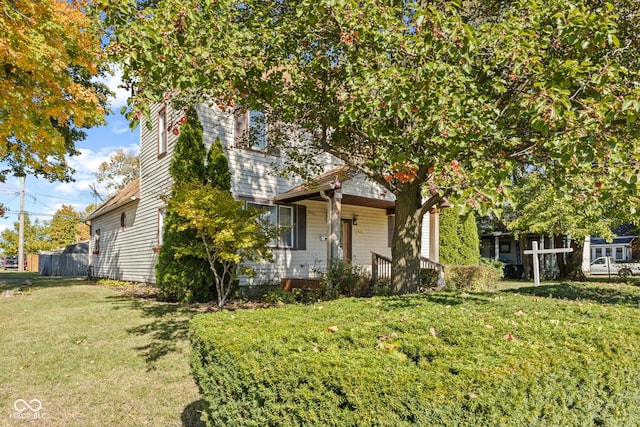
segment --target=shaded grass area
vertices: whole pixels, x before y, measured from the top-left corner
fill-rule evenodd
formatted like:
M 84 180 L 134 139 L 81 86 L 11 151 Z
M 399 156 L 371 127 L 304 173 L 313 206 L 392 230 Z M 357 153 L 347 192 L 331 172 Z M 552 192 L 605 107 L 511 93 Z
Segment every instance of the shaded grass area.
M 189 369 L 188 324 L 194 313 L 192 307 L 127 296 L 117 290 L 76 279 L 40 278 L 34 273 L 11 273 L 0 274 L 0 413 L 0 425 L 99 426 L 198 426 L 202 401 Z M 37 398 L 42 404 L 41 411 L 17 413 L 13 405 L 18 398 L 29 402 Z M 25 285 L 25 280 L 31 280 L 31 285 Z
M 304 307 L 294 306 L 266 310 L 211 313 L 198 316 L 193 321 L 196 373 L 208 403 L 209 425 L 436 425 L 495 426 L 640 425 L 640 287 L 624 284 L 571 282 L 528 286 L 496 292 L 441 292 L 409 296 L 338 300 Z

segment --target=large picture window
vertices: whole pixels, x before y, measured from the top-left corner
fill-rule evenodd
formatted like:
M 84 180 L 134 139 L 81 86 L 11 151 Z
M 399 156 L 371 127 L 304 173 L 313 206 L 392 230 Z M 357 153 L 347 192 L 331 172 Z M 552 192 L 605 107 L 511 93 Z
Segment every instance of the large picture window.
M 281 248 L 306 249 L 306 207 L 294 205 L 251 205 L 264 210 L 263 218 L 269 225 L 276 226 L 279 231 L 278 236 L 274 241 L 270 242 L 270 246 Z

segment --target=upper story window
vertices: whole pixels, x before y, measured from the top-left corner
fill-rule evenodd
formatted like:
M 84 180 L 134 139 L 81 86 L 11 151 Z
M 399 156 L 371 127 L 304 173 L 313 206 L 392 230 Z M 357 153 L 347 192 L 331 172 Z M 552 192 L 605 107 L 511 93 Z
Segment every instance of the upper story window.
M 166 107 L 162 107 L 158 112 L 157 120 L 158 130 L 158 156 L 165 154 L 167 151 L 168 131 L 167 128 L 167 114 Z
M 268 126 L 266 116 L 263 112 L 251 110 L 243 112 L 238 115 L 234 116 L 235 121 L 234 132 L 234 139 L 237 146 L 241 146 L 258 151 L 268 151 L 268 137 L 267 139 Z

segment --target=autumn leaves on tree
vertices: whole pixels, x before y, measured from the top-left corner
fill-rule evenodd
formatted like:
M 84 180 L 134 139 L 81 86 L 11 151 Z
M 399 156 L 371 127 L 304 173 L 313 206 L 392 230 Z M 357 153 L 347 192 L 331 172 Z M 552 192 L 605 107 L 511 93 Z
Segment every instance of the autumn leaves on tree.
M 64 1 L 58 0 L 14 0 L 0 2 L 0 26 L 3 30 L 0 38 L 0 159 L 5 166 L 0 172 L 1 181 L 9 174 L 22 175 L 31 174 L 45 177 L 50 180 L 71 180 L 72 172 L 65 156 L 75 154 L 74 142 L 84 138 L 84 129 L 103 124 L 106 110 L 108 88 L 95 80 L 104 71 L 103 54 L 99 33 L 95 31 L 94 21 L 86 15 L 87 1 L 81 0 Z

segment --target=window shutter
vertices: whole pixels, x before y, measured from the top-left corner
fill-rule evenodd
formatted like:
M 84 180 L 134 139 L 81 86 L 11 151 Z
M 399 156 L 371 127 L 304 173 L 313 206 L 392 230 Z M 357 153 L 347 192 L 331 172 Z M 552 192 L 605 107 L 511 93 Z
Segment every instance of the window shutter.
M 297 205 L 297 209 L 295 210 L 297 218 L 296 219 L 296 249 L 302 250 L 306 250 L 306 233 L 307 229 L 306 224 L 306 206 L 301 205 Z
M 249 114 L 246 110 L 239 115 L 234 115 L 234 141 L 236 147 L 244 145 L 244 140 L 247 136 L 248 124 L 249 118 Z
M 394 234 L 395 215 L 389 215 L 387 216 L 388 222 L 388 247 L 391 247 L 392 245 L 393 238 Z

